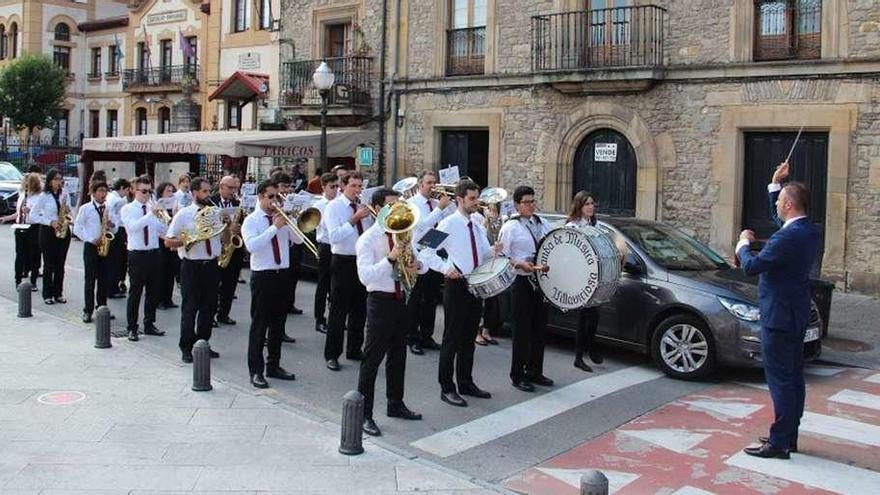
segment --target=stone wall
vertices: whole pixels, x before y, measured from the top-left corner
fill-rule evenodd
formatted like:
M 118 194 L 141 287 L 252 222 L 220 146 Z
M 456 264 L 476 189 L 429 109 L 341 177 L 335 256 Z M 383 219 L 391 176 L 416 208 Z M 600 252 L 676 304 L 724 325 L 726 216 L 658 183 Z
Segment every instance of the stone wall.
M 723 63 L 730 61 L 730 22 L 732 1 L 704 0 L 659 0 L 651 3 L 667 8 L 665 31 L 666 65 L 707 64 Z
M 416 79 L 421 78 L 428 78 L 433 76 L 433 63 L 435 52 L 439 47 L 435 46 L 435 31 L 437 19 L 439 14 L 436 10 L 436 2 L 432 0 L 409 1 L 408 29 L 407 66 L 407 77 Z
M 854 149 L 851 158 L 848 186 L 848 210 L 847 214 L 848 232 L 846 247 L 846 263 L 851 275 L 849 282 L 854 289 L 870 293 L 880 294 L 880 82 L 874 81 L 873 86 L 873 97 L 870 103 L 860 105 L 857 128 L 853 142 Z
M 849 30 L 848 28 L 850 56 L 855 58 L 880 57 L 880 6 L 876 0 L 848 0 Z

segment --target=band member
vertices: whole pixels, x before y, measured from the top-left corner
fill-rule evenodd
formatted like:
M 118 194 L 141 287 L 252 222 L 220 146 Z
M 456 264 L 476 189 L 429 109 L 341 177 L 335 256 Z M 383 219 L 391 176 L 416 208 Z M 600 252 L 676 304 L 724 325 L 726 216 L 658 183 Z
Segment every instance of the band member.
M 515 267 L 517 275 L 511 290 L 512 357 L 510 375 L 514 387 L 522 391 L 531 392 L 535 390 L 534 384 L 545 386 L 553 386 L 553 381 L 543 375 L 544 335 L 547 319 L 547 312 L 542 295 L 533 280 L 534 274 L 548 271 L 549 267 L 535 264 L 538 245 L 540 241 L 549 231 L 548 225 L 535 214 L 534 190 L 528 186 L 518 186 L 513 193 L 513 199 L 517 214 L 505 223 L 500 230 L 499 240 L 503 246 L 503 252 Z
M 127 328 L 130 341 L 138 341 L 138 320 L 141 298 L 144 294 L 144 315 L 143 320 L 144 334 L 160 336 L 166 333 L 155 327 L 156 309 L 161 289 L 162 275 L 161 263 L 162 259 L 159 236 L 165 233 L 167 226 L 157 214 L 159 207 L 154 204 L 149 204 L 152 191 L 152 183 L 149 176 L 144 175 L 135 179 L 133 186 L 135 193 L 135 199 L 121 209 L 121 220 L 128 234 L 127 242 L 129 266 L 128 266 L 130 285 L 127 303 Z
M 176 282 L 179 281 L 180 258 L 176 249 L 167 247 L 164 238 L 160 238 L 160 248 L 162 253 L 163 267 L 163 274 L 158 309 L 171 309 L 179 307 L 173 300 L 173 290 Z M 156 197 L 160 199 L 165 200 L 175 197 L 176 189 L 170 182 L 164 182 L 157 187 L 156 193 Z M 175 208 L 165 208 L 167 218 L 173 218 L 175 213 Z
M 207 180 L 197 177 L 191 183 L 194 203 L 179 210 L 167 230 L 165 245 L 176 250 L 180 258 L 180 271 L 182 300 L 179 345 L 183 362 L 189 363 L 193 362 L 192 349 L 197 340 L 211 341 L 213 317 L 216 311 L 219 279 L 219 269 L 216 260 L 221 251 L 219 235 L 196 243 L 187 250 L 184 245 L 184 234 L 189 237 L 196 237 L 200 226 L 196 216 L 198 212 L 211 205 L 210 194 L 210 185 Z M 210 357 L 217 358 L 220 354 L 210 349 Z
M 407 303 L 408 319 L 408 342 L 410 350 L 413 354 L 420 355 L 424 353 L 423 349 L 439 349 L 440 347 L 433 338 L 436 308 L 438 302 L 440 289 L 442 282 L 442 274 L 432 271 L 419 277 Z M 450 208 L 451 198 L 446 195 L 440 195 L 440 199 L 434 199 L 432 191 L 437 182 L 436 172 L 430 171 L 424 171 L 419 174 L 418 181 L 418 192 L 407 201 L 420 208 L 420 220 L 413 232 L 413 238 L 417 241 L 433 228 L 446 216 L 454 212 L 454 208 Z
M 273 181 L 267 180 L 260 183 L 257 188 L 258 200 L 257 208 L 243 221 L 242 234 L 245 245 L 250 253 L 251 284 L 251 321 L 248 350 L 248 367 L 252 386 L 259 388 L 268 388 L 265 376 L 284 380 L 294 380 L 296 376 L 280 366 L 281 348 L 286 318 L 286 307 L 277 303 L 289 299 L 289 246 L 300 241 L 277 210 L 277 187 Z M 264 362 L 263 347 L 267 340 L 267 358 Z
M 57 169 L 50 169 L 46 175 L 46 187 L 36 200 L 32 214 L 32 219 L 40 225 L 39 236 L 39 243 L 43 258 L 43 299 L 46 304 L 63 303 L 67 302 L 63 295 L 64 269 L 70 242 L 70 225 L 64 226 L 71 212 L 68 196 L 63 190 L 63 177 Z M 57 236 L 59 232 L 64 233 L 63 237 Z
M 595 336 L 599 320 L 599 314 L 598 307 L 593 306 L 579 310 L 575 347 L 576 351 L 574 363 L 575 367 L 587 372 L 592 372 L 592 368 L 584 362 L 583 357 L 586 352 L 592 362 L 598 364 L 603 363 L 603 358 L 595 344 Z M 588 226 L 595 226 L 597 222 L 596 215 L 598 204 L 590 193 L 586 191 L 579 191 L 573 198 L 566 225 L 568 227 L 580 228 Z
M 369 208 L 359 204 L 359 197 L 363 188 L 363 176 L 358 172 L 352 171 L 342 178 L 342 194 L 328 204 L 325 210 L 326 225 L 332 253 L 331 268 L 331 283 L 330 314 L 324 352 L 327 368 L 337 372 L 340 368 L 338 361 L 343 349 L 344 329 L 347 328 L 346 357 L 351 360 L 360 360 L 362 356 L 363 333 L 366 307 L 366 289 L 357 277 L 356 252 L 356 241 L 373 222 Z
M 296 295 L 296 291 L 300 275 L 300 268 L 304 252 L 302 244 L 296 244 L 290 248 L 290 257 L 291 263 L 290 274 L 291 286 L 290 299 L 288 309 L 288 313 L 296 315 L 300 315 L 304 312 L 295 305 Z M 277 183 L 278 191 L 282 197 L 286 197 L 291 194 L 295 194 L 295 190 L 293 185 L 291 176 L 283 172 L 279 172 L 272 175 L 272 179 Z M 295 338 L 291 337 L 285 333 L 282 340 L 291 343 L 295 342 Z
M 373 408 L 376 376 L 382 360 L 386 359 L 387 416 L 419 421 L 423 416 L 412 411 L 403 403 L 406 354 L 407 313 L 396 263 L 403 249 L 378 223 L 374 223 L 356 242 L 358 279 L 367 287 L 366 340 L 358 380 L 358 390 L 364 397 L 364 413 L 363 432 L 376 437 L 382 433 L 373 419 Z M 399 194 L 391 189 L 383 188 L 374 192 L 370 203 L 376 211 L 396 201 Z M 421 264 L 417 261 L 405 268 L 414 277 L 420 270 Z
M 28 173 L 23 176 L 15 212 L 3 220 L 16 222 L 13 227 L 15 234 L 15 282 L 16 288 L 24 279 L 29 278 L 32 286 L 32 291 L 37 291 L 36 283 L 40 267 L 39 225 L 34 222 L 32 212 L 42 191 L 42 186 L 39 174 L 35 173 Z
M 325 211 L 328 203 L 337 197 L 338 180 L 336 175 L 331 173 L 325 173 L 321 176 L 322 192 L 322 197 L 314 206 L 322 213 L 322 219 L 316 232 L 316 238 L 319 255 L 318 261 L 318 278 L 314 302 L 314 313 L 316 321 L 316 332 L 327 333 L 325 311 L 330 288 L 331 277 L 330 270 L 332 254 L 327 231 Z
M 463 180 L 456 187 L 457 211 L 441 221 L 437 229 L 448 234 L 443 246 L 449 257 L 440 269 L 446 277 L 444 292 L 444 330 L 439 359 L 439 382 L 441 386 L 441 400 L 455 406 L 466 407 L 467 403 L 460 395 L 466 395 L 481 398 L 490 398 L 491 394 L 481 389 L 475 384 L 472 376 L 474 344 L 482 309 L 481 300 L 469 293 L 465 277 L 494 254 L 500 253 L 501 245 L 490 246 L 483 226 L 473 222 L 471 216 L 479 207 L 478 199 L 479 187 L 473 181 Z M 455 380 L 458 385 L 456 392 Z
M 110 282 L 108 288 L 108 298 L 115 299 L 125 297 L 128 260 L 127 245 L 127 234 L 124 226 L 120 225 L 111 244 L 110 261 Z M 129 202 L 131 183 L 127 179 L 119 178 L 113 182 L 112 191 L 108 192 L 107 205 L 117 218 L 121 217 L 122 207 Z
M 244 249 L 235 249 L 227 266 L 220 268 L 220 283 L 216 314 L 216 322 L 234 326 L 237 322 L 230 317 L 231 306 L 234 298 L 240 273 L 244 260 Z M 211 202 L 216 206 L 226 210 L 240 207 L 240 202 L 236 196 L 239 189 L 239 180 L 235 177 L 230 175 L 222 178 L 219 183 L 219 191 L 217 195 L 211 198 Z M 241 220 L 240 215 L 234 213 L 229 220 L 230 224 L 224 233 L 224 242 L 230 242 L 231 236 L 240 235 L 241 225 L 237 222 Z
M 509 301 L 508 294 L 500 294 L 495 296 L 487 298 L 483 301 L 483 310 L 482 321 L 480 331 L 475 340 L 475 344 L 483 346 L 494 345 L 499 345 L 498 341 L 492 337 L 493 333 L 498 334 L 501 332 L 503 324 L 502 313 L 502 303 Z M 485 206 L 480 213 L 483 222 L 482 224 L 489 235 L 489 240 L 490 244 L 494 244 L 500 231 L 500 226 L 503 225 L 499 204 L 498 203 Z M 494 225 L 498 225 L 498 229 L 489 228 Z
M 84 305 L 82 317 L 83 323 L 91 323 L 95 306 L 107 306 L 107 286 L 110 281 L 110 265 L 111 261 L 109 256 L 99 256 L 99 249 L 103 243 L 111 242 L 105 238 L 106 232 L 115 235 L 120 221 L 106 205 L 107 186 L 104 182 L 91 182 L 90 187 L 91 201 L 80 206 L 73 226 L 73 233 L 83 241 L 84 285 Z

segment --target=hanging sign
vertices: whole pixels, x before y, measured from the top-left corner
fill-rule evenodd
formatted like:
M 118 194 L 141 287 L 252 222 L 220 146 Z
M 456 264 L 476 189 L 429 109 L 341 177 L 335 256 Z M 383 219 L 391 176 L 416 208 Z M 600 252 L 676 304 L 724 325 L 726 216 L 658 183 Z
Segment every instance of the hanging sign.
M 599 162 L 616 162 L 617 158 L 617 143 L 596 143 L 594 147 L 594 161 Z

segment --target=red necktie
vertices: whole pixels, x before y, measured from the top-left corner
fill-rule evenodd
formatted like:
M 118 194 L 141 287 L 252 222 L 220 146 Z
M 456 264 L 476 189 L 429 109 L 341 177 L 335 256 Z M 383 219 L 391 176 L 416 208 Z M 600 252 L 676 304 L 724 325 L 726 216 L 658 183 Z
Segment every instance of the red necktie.
M 429 199 L 425 202 L 427 202 L 427 205 L 430 213 L 431 211 L 432 213 L 433 209 L 432 201 L 433 200 Z
M 145 249 L 149 244 L 149 231 L 148 226 L 144 226 L 143 229 L 143 238 Z M 144 205 L 142 205 L 142 211 L 145 216 L 147 212 L 147 207 L 144 203 Z
M 478 255 L 475 236 L 473 226 L 473 222 L 469 220 L 468 225 L 470 236 L 471 245 L 473 264 L 473 269 L 476 269 L 478 265 Z
M 210 257 L 212 257 L 212 248 L 211 244 L 210 239 L 206 239 L 204 242 L 206 247 L 207 255 Z
M 278 241 L 277 234 L 272 238 L 272 244 L 273 254 L 276 265 L 281 265 L 281 257 L 280 246 Z M 272 225 L 272 215 L 265 215 L 270 225 Z
M 402 295 L 400 281 L 395 279 L 395 298 L 398 300 L 402 300 Z M 394 249 L 394 245 L 393 238 L 391 233 L 386 233 L 387 238 L 389 247 L 389 252 Z
M 360 220 L 359 219 L 356 225 L 359 237 L 363 232 L 363 227 Z M 356 204 L 352 202 L 353 203 L 350 203 L 351 208 L 355 214 L 357 212 L 357 208 Z

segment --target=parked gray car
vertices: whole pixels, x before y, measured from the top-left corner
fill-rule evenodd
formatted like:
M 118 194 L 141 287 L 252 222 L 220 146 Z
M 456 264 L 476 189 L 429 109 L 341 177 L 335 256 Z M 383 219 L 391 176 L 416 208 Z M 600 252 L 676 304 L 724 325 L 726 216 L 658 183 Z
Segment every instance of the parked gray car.
M 599 228 L 614 235 L 622 235 L 629 248 L 617 291 L 612 300 L 599 307 L 600 319 L 597 337 L 600 341 L 650 354 L 657 365 L 669 376 L 686 379 L 698 379 L 708 376 L 717 365 L 742 366 L 761 366 L 759 311 L 757 305 L 757 278 L 747 276 L 739 269 L 731 266 L 713 250 L 673 227 L 659 222 L 629 218 L 600 217 Z M 805 342 L 805 357 L 812 360 L 821 353 L 822 326 L 817 308 L 813 305 L 810 325 Z M 549 318 L 550 329 L 565 333 L 576 332 L 577 316 L 575 312 L 564 313 L 551 307 Z M 564 221 L 560 215 L 541 215 L 555 226 L 561 226 Z

